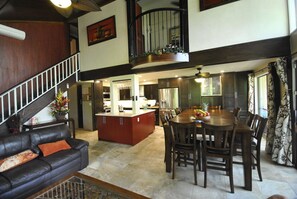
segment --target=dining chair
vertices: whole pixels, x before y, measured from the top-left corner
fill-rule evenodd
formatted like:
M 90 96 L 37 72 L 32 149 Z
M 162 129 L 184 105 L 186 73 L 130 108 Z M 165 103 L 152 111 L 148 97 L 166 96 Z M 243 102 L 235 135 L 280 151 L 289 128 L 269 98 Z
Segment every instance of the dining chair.
M 234 124 L 225 126 L 219 126 L 211 124 L 202 123 L 203 133 L 203 146 L 202 157 L 203 161 L 202 162 L 204 174 L 204 188 L 208 187 L 207 186 L 207 175 L 208 169 L 211 169 L 225 171 L 228 176 L 229 174 L 229 179 L 230 183 L 231 193 L 234 193 L 233 172 L 233 149 L 234 141 L 236 130 L 237 123 L 235 120 Z
M 248 115 L 245 121 L 245 124 L 249 126 L 250 127 L 252 127 L 253 120 L 255 115 L 249 111 L 248 114 Z
M 182 109 L 180 108 L 175 108 L 175 114 L 177 115 L 181 113 L 182 111 Z
M 172 139 L 173 162 L 172 167 L 172 179 L 176 178 L 175 177 L 175 163 L 187 165 L 193 165 L 194 177 L 194 182 L 196 186 L 197 184 L 197 170 L 196 168 L 198 164 L 197 151 L 195 137 L 196 139 L 196 124 L 195 122 L 187 123 L 180 123 L 170 122 L 171 127 Z
M 165 118 L 165 113 L 161 112 L 160 115 L 160 119 L 163 127 L 167 122 L 168 122 L 166 116 Z
M 172 119 L 174 117 L 171 110 L 169 111 L 163 111 L 160 113 L 160 117 L 162 125 L 166 124 L 167 122 L 169 124 L 170 119 Z
M 239 107 L 237 107 L 233 109 L 233 113 L 234 117 L 237 117 L 235 118 L 239 119 L 239 115 L 241 108 Z
M 163 125 L 164 137 L 165 145 L 165 149 L 164 162 L 166 162 L 167 158 L 170 158 L 166 155 L 171 155 L 168 153 L 172 153 L 172 143 L 171 132 L 171 128 L 169 124 L 170 123 L 164 123 Z
M 263 181 L 261 171 L 260 157 L 261 151 L 261 143 L 263 135 L 266 129 L 268 119 L 266 118 L 264 118 L 258 115 L 255 115 L 253 120 L 253 124 L 254 124 L 252 128 L 254 132 L 252 135 L 252 143 L 251 141 L 252 147 L 251 156 L 253 163 L 252 161 L 253 168 L 257 167 L 258 174 L 260 181 Z M 241 149 L 241 143 L 235 143 L 235 147 L 238 149 Z M 241 152 L 237 152 L 236 154 L 239 155 L 237 154 L 241 155 Z M 233 163 L 238 163 L 242 164 L 242 162 L 235 162 Z

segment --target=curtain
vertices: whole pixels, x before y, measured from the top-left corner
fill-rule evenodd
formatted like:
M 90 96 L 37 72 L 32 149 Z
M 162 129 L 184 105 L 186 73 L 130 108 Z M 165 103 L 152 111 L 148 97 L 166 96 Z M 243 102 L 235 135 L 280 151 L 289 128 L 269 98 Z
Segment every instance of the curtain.
M 255 101 L 254 101 L 255 99 L 254 94 L 255 92 L 254 85 L 255 87 L 254 82 L 255 76 L 253 73 L 248 75 L 248 111 L 252 113 L 254 113 L 254 109 L 255 105 L 254 106 Z
M 268 119 L 267 123 L 266 142 L 266 146 L 265 151 L 270 154 L 272 153 L 273 144 L 275 135 L 276 117 L 276 113 L 275 94 L 275 83 L 274 79 L 278 78 L 275 69 L 275 62 L 268 64 L 268 69 L 267 82 L 268 86 L 267 93 L 267 101 L 268 115 L 267 119 Z
M 292 160 L 292 140 L 291 121 L 290 98 L 288 87 L 287 71 L 287 67 L 288 62 L 287 58 L 283 57 L 278 59 L 277 60 L 274 65 L 277 73 L 279 77 L 282 94 L 281 101 L 276 120 L 275 132 L 272 150 L 272 160 L 280 164 L 291 166 L 293 165 Z

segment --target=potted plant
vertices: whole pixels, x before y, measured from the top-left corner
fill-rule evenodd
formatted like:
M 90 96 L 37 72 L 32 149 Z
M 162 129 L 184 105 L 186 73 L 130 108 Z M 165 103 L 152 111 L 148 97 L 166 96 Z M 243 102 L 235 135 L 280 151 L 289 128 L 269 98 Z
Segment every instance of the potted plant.
M 51 105 L 51 113 L 57 120 L 61 120 L 65 119 L 66 114 L 69 112 L 68 103 L 70 101 L 67 97 L 63 96 L 63 92 L 59 89 L 59 90 L 55 98 L 55 100 Z

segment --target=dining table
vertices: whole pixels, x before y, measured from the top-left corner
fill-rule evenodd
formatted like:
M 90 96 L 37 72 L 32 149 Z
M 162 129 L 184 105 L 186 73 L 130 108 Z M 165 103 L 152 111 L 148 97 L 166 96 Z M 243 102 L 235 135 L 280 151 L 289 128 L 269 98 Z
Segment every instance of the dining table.
M 218 126 L 224 126 L 229 125 L 234 123 L 234 116 L 232 111 L 227 110 L 223 109 L 219 110 L 219 109 L 208 110 L 210 116 L 204 119 L 206 120 L 200 119 L 195 118 L 195 109 L 186 109 L 176 116 L 171 119 L 170 122 L 181 123 L 185 123 L 183 124 L 189 123 L 196 122 L 198 130 L 196 131 L 198 132 L 202 130 L 201 122 L 204 122 L 208 124 L 213 124 Z M 251 149 L 252 139 L 251 139 L 253 131 L 250 127 L 243 122 L 239 121 L 238 120 L 236 130 L 236 137 L 240 137 L 242 149 L 242 154 L 244 181 L 244 189 L 252 191 L 252 166 Z M 167 141 L 165 139 L 165 156 L 166 172 L 171 172 L 172 157 L 171 148 L 172 148 L 171 144 L 171 140 Z

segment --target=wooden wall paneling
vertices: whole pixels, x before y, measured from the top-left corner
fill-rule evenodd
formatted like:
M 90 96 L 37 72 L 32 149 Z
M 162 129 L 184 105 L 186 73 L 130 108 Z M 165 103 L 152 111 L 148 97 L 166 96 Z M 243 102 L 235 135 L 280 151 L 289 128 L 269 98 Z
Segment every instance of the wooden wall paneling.
M 179 79 L 180 101 L 180 106 L 182 109 L 190 107 L 189 106 L 189 101 L 188 97 L 189 93 L 189 79 L 183 78 L 181 79 Z
M 229 110 L 233 110 L 235 106 L 235 102 L 234 87 L 234 73 L 224 73 L 222 76 L 222 82 L 223 88 L 222 86 L 223 100 L 223 106 L 222 108 Z
M 68 26 L 63 23 L 43 22 L 5 22 L 2 24 L 22 30 L 26 32 L 26 38 L 22 41 L 2 36 L 0 36 L 0 74 L 3 76 L 0 79 L 0 93 L 5 91 L 23 81 L 66 58 L 70 55 L 69 42 L 69 33 Z
M 249 72 L 239 72 L 237 73 L 236 74 L 236 84 L 237 102 L 237 106 L 241 108 L 240 115 L 241 118 L 245 118 L 247 117 L 248 109 L 248 76 Z
M 209 106 L 221 106 L 221 108 L 223 103 L 222 100 L 222 96 L 201 96 L 201 105 L 204 102 L 208 103 Z
M 97 130 L 97 120 L 96 122 L 97 116 L 96 118 L 95 114 L 100 112 L 104 112 L 103 105 L 103 84 L 101 80 L 100 82 L 96 83 L 94 83 L 93 90 L 93 95 L 92 93 L 93 99 L 92 97 L 93 110 L 94 110 L 92 115 L 93 123 L 93 129 L 96 130 Z
M 189 107 L 194 106 L 200 106 L 201 104 L 201 83 L 199 83 L 195 82 L 194 77 L 193 79 L 189 79 L 189 93 L 188 95 Z

